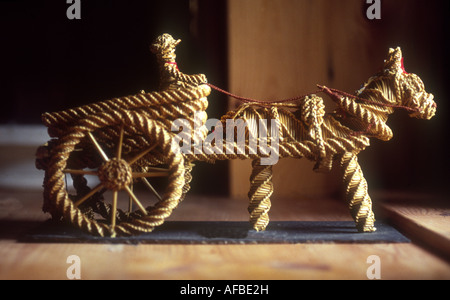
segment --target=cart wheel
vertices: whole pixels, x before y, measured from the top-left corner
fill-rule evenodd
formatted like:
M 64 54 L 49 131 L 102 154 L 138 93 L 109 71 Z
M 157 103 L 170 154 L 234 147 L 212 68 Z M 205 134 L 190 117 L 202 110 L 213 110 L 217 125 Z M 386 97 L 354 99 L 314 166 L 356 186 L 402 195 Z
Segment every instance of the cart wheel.
M 54 218 L 61 217 L 78 227 L 93 234 L 103 236 L 130 235 L 151 231 L 157 226 L 161 225 L 177 205 L 184 194 L 185 178 L 184 158 L 182 154 L 172 151 L 171 142 L 173 135 L 156 121 L 146 119 L 141 115 L 133 112 L 115 113 L 113 115 L 95 116 L 82 121 L 79 125 L 74 127 L 65 136 L 61 137 L 53 152 L 44 183 L 44 196 L 50 204 L 50 212 Z M 157 178 L 165 180 L 165 189 L 161 192 L 152 184 L 152 180 Z M 139 180 L 151 193 L 140 194 L 133 188 Z M 153 195 L 154 201 L 151 200 L 149 194 Z

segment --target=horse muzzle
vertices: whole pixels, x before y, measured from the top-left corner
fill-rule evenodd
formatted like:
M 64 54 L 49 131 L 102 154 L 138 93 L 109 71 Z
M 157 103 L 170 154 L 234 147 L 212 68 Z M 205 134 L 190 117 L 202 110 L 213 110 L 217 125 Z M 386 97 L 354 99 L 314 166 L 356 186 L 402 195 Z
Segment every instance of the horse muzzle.
M 417 117 L 415 118 L 430 120 L 435 114 L 437 109 L 437 105 L 432 94 L 426 94 L 422 97 L 421 101 L 422 105 L 418 107 L 417 111 L 409 115 L 412 117 Z

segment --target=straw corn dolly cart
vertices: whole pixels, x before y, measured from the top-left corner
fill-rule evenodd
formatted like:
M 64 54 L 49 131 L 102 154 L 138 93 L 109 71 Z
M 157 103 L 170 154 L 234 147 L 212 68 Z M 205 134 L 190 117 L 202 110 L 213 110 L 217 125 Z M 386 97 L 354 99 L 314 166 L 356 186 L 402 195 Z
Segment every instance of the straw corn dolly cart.
M 369 145 L 369 137 L 387 141 L 392 138 L 392 130 L 386 125 L 387 117 L 397 109 L 404 109 L 413 117 L 429 119 L 435 114 L 436 105 L 431 94 L 427 93 L 420 78 L 404 70 L 401 49 L 390 49 L 382 71 L 373 76 L 353 95 L 322 86 L 315 93 L 291 99 L 268 102 L 254 101 L 236 96 L 244 103 L 236 109 L 225 114 L 221 119 L 222 128 L 226 128 L 227 120 L 242 119 L 247 125 L 241 133 L 246 143 L 238 143 L 238 129 L 234 141 L 220 140 L 205 127 L 207 100 L 212 88 L 223 91 L 208 82 L 204 75 L 187 75 L 180 72 L 176 63 L 175 47 L 181 42 L 164 33 L 150 46 L 160 65 L 160 90 L 148 93 L 143 91 L 135 95 L 108 100 L 58 112 L 44 113 L 42 117 L 51 139 L 37 150 L 36 167 L 45 171 L 43 211 L 50 213 L 53 219 L 65 221 L 93 235 L 104 236 L 126 236 L 149 232 L 164 222 L 184 198 L 190 187 L 193 161 L 213 162 L 217 160 L 251 159 L 253 168 L 250 178 L 249 204 L 250 222 L 255 230 L 264 230 L 269 223 L 270 197 L 273 193 L 272 176 L 272 165 L 261 162 L 275 153 L 277 157 L 306 158 L 315 162 L 314 171 L 330 171 L 334 161 L 341 166 L 346 201 L 359 232 L 373 232 L 375 220 L 367 184 L 357 160 L 357 154 Z M 192 145 L 210 145 L 202 151 L 183 151 L 173 146 L 180 138 L 192 140 Z M 338 105 L 333 113 L 325 113 L 323 99 L 317 93 L 324 93 Z M 193 128 L 185 137 L 186 131 L 172 130 L 174 120 L 183 120 L 186 128 Z M 139 195 L 132 187 L 139 181 L 152 192 Z M 153 180 L 163 180 L 163 191 L 156 191 Z M 203 143 L 209 135 L 217 138 L 207 143 Z M 274 120 L 265 123 L 258 120 Z M 125 194 L 127 201 L 121 201 Z

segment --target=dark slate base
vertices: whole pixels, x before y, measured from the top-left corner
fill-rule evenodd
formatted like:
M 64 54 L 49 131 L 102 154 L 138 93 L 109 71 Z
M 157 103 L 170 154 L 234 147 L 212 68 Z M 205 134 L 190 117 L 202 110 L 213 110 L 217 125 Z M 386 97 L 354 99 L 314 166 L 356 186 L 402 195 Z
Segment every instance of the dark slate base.
M 380 222 L 376 223 L 377 232 L 369 233 L 358 233 L 353 222 L 345 221 L 271 221 L 266 231 L 258 232 L 252 229 L 248 222 L 202 221 L 168 221 L 150 233 L 129 237 L 104 238 L 92 236 L 79 230 L 64 224 L 47 221 L 23 237 L 22 242 L 51 243 L 95 243 L 118 244 L 282 244 L 305 243 L 407 243 L 411 241 L 390 226 Z

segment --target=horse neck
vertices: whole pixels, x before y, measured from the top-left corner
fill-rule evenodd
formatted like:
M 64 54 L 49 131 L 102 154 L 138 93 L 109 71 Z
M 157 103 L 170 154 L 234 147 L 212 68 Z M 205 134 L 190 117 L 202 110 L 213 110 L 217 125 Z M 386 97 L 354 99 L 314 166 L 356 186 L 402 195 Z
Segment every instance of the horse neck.
M 384 118 L 393 113 L 395 107 L 398 107 L 398 97 L 396 92 L 394 88 L 394 78 L 391 76 L 378 75 L 371 78 L 369 80 L 362 89 L 357 92 L 357 97 L 365 100 L 360 103 L 367 109 L 375 113 L 380 116 L 384 115 Z

